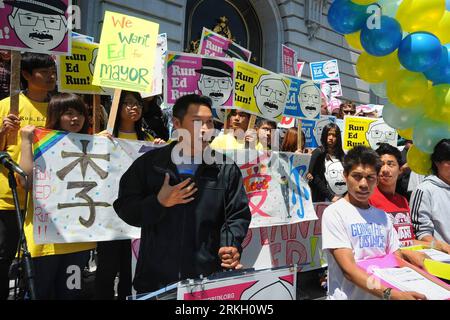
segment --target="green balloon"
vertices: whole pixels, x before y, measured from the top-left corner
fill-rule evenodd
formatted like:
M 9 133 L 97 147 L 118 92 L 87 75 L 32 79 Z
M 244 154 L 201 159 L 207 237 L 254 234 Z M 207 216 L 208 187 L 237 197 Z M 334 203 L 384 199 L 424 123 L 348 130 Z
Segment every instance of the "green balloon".
M 413 141 L 417 148 L 426 153 L 433 153 L 435 145 L 442 139 L 450 138 L 450 124 L 441 122 L 434 121 L 427 118 L 422 118 L 417 124 L 414 129 L 413 134 Z
M 423 116 L 423 112 L 424 112 L 422 107 L 411 108 L 405 109 L 401 109 L 392 104 L 393 103 L 388 102 L 383 108 L 383 113 L 382 115 L 384 120 L 387 124 L 393 128 L 402 130 L 409 128 L 414 127 Z

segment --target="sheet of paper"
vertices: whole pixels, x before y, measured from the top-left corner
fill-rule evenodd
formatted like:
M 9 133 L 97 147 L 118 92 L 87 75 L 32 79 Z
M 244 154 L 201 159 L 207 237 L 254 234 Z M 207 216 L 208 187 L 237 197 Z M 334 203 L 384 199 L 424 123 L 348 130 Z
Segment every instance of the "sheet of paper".
M 450 291 L 431 281 L 409 267 L 404 267 L 402 268 L 394 268 L 378 269 L 374 270 L 374 274 L 378 277 L 393 285 L 400 290 L 405 291 L 414 291 L 425 295 L 430 300 L 443 300 L 450 299 Z
M 421 249 L 423 250 L 418 250 L 428 255 L 432 260 L 438 261 L 446 263 L 450 263 L 450 255 L 443 252 L 439 251 L 435 249 Z

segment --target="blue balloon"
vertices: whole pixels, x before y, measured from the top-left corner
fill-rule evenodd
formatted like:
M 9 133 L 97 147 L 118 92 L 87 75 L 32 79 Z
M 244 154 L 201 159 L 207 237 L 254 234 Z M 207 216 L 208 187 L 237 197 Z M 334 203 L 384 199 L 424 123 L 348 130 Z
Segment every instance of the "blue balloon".
M 368 25 L 364 25 L 361 31 L 360 39 L 363 47 L 368 53 L 374 56 L 384 56 L 389 54 L 395 51 L 398 47 L 402 39 L 402 30 L 400 25 L 396 19 L 386 16 L 381 16 L 379 28 L 370 25 L 371 30 Z
M 430 69 L 440 61 L 442 53 L 442 46 L 438 38 L 433 34 L 426 32 L 414 32 L 405 37 L 401 42 L 398 51 L 398 56 L 401 64 L 408 70 L 416 72 L 424 72 Z
M 450 44 L 448 44 L 442 47 L 441 60 L 440 58 L 439 62 L 430 69 L 424 73 L 428 80 L 433 81 L 433 85 L 448 83 L 450 84 Z
M 450 11 L 450 0 L 446 0 L 446 10 L 449 11 Z
M 358 5 L 349 0 L 335 0 L 332 4 L 328 12 L 328 21 L 331 27 L 336 31 L 343 34 L 348 34 L 353 33 L 358 31 L 362 28 L 370 14 L 366 12 L 368 6 Z

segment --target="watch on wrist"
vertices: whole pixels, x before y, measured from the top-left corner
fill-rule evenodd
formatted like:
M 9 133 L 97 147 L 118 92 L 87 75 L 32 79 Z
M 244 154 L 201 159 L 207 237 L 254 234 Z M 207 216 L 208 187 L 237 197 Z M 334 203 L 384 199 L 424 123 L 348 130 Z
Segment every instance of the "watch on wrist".
M 382 296 L 382 300 L 390 300 L 392 288 L 386 288 L 383 292 Z

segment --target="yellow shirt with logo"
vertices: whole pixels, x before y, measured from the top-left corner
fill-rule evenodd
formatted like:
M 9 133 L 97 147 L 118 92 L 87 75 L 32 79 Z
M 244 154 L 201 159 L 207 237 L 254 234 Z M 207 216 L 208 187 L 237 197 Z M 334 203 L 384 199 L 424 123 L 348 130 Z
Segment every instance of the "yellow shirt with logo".
M 49 103 L 45 102 L 36 102 L 31 100 L 22 93 L 19 94 L 19 112 L 20 126 L 21 128 L 29 125 L 44 127 L 46 122 L 47 107 Z M 13 210 L 15 209 L 11 191 L 8 182 L 8 171 L 2 167 L 0 173 L 0 210 Z M 14 161 L 19 164 L 21 149 L 21 142 L 20 131 L 17 135 L 16 145 L 7 145 L 6 150 Z M 0 122 L 8 115 L 10 114 L 10 98 L 8 97 L 0 101 Z M 23 209 L 24 199 L 24 191 L 19 187 L 19 202 Z
M 238 150 L 245 149 L 245 141 L 238 141 L 231 132 L 226 134 L 224 134 L 220 135 L 213 140 L 210 145 L 212 149 L 217 150 Z M 258 142 L 255 147 L 256 150 L 264 150 L 264 149 L 263 145 L 259 142 Z

